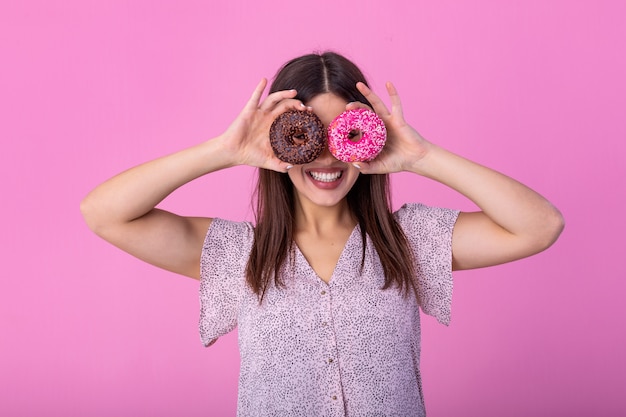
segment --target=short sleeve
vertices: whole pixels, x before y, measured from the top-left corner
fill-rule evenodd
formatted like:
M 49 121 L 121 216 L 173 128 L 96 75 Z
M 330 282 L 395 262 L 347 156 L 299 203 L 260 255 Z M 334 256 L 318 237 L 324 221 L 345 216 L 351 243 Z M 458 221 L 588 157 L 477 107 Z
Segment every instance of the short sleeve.
M 452 233 L 459 211 L 450 209 L 431 207 L 420 204 L 405 204 L 394 214 L 405 233 L 415 257 L 415 268 L 417 276 L 419 301 L 421 309 L 427 314 L 433 316 L 442 324 L 449 325 L 451 314 L 451 305 L 453 284 L 452 275 Z
M 200 301 L 200 320 L 199 327 L 202 344 L 209 347 L 219 337 L 233 330 L 237 325 L 238 306 L 246 286 L 245 271 L 254 236 L 252 224 L 245 222 L 233 222 L 215 218 L 212 222 L 207 232 L 201 255 L 201 274 L 199 295 Z

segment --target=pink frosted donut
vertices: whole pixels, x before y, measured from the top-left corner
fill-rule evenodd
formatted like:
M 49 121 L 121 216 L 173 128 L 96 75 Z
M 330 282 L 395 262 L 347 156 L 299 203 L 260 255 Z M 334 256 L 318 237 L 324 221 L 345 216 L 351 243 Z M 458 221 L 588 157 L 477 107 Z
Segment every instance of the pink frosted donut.
M 344 112 L 335 118 L 330 124 L 328 128 L 328 144 L 330 152 L 338 159 L 345 162 L 370 161 L 376 157 L 382 150 L 386 140 L 386 128 L 383 122 L 373 111 L 366 109 L 352 109 Z

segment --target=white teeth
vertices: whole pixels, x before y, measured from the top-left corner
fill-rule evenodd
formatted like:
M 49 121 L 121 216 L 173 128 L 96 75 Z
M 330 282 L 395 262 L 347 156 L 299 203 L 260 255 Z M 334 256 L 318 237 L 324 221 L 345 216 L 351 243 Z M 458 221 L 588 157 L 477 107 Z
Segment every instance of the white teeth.
M 311 171 L 309 173 L 312 178 L 317 181 L 324 182 L 331 182 L 335 181 L 341 177 L 343 171 L 339 171 L 331 173 L 319 172 L 315 172 Z

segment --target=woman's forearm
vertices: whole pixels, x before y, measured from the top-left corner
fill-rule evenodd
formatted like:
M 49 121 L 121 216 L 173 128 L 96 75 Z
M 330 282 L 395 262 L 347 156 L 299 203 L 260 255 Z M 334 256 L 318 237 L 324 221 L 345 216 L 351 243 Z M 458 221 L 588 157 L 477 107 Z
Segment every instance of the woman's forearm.
M 194 278 L 199 278 L 200 253 L 206 233 L 212 222 L 212 217 L 190 217 L 182 216 L 155 208 L 161 201 L 181 186 L 208 173 L 237 165 L 243 165 L 286 172 L 289 166 L 275 156 L 268 140 L 269 129 L 277 115 L 291 109 L 302 109 L 303 103 L 293 98 L 298 93 L 294 90 L 280 91 L 268 95 L 266 99 L 261 100 L 267 81 L 262 79 L 238 116 L 224 132 L 216 138 L 195 146 L 132 168 L 104 182 L 85 197 L 81 204 L 81 211 L 88 225 L 97 235 L 134 256 L 159 267 Z
M 159 203 L 175 190 L 186 183 L 211 172 L 232 166 L 232 162 L 229 158 L 227 153 L 222 151 L 220 137 L 169 155 L 159 158 L 132 168 L 117 175 L 98 186 L 86 196 L 81 205 L 81 210 L 88 225 L 94 231 L 112 224 L 127 223 L 148 213 Z
M 524 241 L 538 251 L 550 246 L 557 238 L 563 227 L 563 219 L 559 211 L 548 201 L 536 192 L 510 177 L 459 156 L 435 145 L 429 143 L 426 156 L 414 164 L 411 170 L 415 173 L 435 180 L 459 192 L 475 203 L 488 218 L 507 232 Z

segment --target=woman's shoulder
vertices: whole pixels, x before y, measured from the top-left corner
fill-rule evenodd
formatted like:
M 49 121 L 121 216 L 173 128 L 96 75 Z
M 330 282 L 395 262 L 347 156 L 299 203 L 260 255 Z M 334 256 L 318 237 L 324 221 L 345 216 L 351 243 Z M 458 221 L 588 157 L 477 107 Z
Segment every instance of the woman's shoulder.
M 240 248 L 253 240 L 254 236 L 254 227 L 252 223 L 248 221 L 235 221 L 218 218 L 213 218 L 207 231 L 204 243 L 204 251 L 210 248 L 216 246 L 223 248 L 233 247 Z
M 413 253 L 416 267 L 420 306 L 425 313 L 437 318 L 440 323 L 449 324 L 452 289 L 452 233 L 459 211 L 453 209 L 438 207 L 434 207 L 419 203 L 404 204 L 394 215 L 404 232 Z
M 226 232 L 233 231 L 237 232 L 244 231 L 253 231 L 254 229 L 252 222 L 248 221 L 235 221 L 217 217 L 213 218 L 209 227 L 208 232 L 211 232 L 211 228 L 215 231 L 222 232 Z

